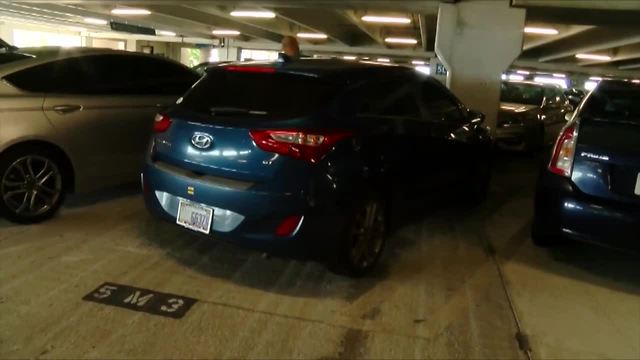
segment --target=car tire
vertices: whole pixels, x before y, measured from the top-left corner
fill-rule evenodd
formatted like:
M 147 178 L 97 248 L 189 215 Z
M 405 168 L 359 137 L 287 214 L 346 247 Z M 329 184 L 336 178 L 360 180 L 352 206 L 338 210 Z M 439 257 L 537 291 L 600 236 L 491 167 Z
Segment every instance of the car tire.
M 545 130 L 543 125 L 542 125 L 530 130 L 530 134 L 525 141 L 524 147 L 524 151 L 529 154 L 533 154 L 545 148 Z
M 58 211 L 64 200 L 66 193 L 65 189 L 67 178 L 64 173 L 63 161 L 45 148 L 38 146 L 25 146 L 6 151 L 0 155 L 0 213 L 10 221 L 22 224 L 29 224 L 41 222 L 50 218 Z
M 350 211 L 349 219 L 346 223 L 342 237 L 337 245 L 337 252 L 331 268 L 337 272 L 352 277 L 361 277 L 372 272 L 378 263 L 386 245 L 388 219 L 387 218 L 387 208 L 384 202 L 377 197 L 371 196 L 362 201 Z

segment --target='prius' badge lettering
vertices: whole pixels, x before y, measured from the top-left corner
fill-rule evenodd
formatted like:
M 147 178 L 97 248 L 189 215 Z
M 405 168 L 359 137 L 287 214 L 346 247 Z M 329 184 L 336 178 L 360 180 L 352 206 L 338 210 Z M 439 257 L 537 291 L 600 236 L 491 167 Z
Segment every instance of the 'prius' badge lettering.
M 203 149 L 207 149 L 211 147 L 213 143 L 213 139 L 210 135 L 202 133 L 196 133 L 192 136 L 191 141 L 191 142 L 196 148 Z

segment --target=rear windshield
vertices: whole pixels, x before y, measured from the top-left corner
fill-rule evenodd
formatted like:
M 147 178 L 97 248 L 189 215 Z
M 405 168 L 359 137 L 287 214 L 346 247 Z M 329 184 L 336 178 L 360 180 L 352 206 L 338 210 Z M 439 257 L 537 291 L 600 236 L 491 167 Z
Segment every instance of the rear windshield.
M 183 99 L 181 106 L 201 113 L 214 114 L 216 109 L 228 109 L 245 110 L 249 113 L 265 119 L 282 119 L 299 117 L 317 112 L 323 106 L 329 104 L 339 90 L 339 86 L 310 76 L 281 73 L 267 73 L 232 71 L 225 70 L 221 68 L 209 72 Z
M 501 94 L 500 98 L 501 102 L 507 102 L 530 105 L 536 105 L 540 106 L 542 104 L 544 96 L 544 89 L 540 86 L 531 84 L 503 82 L 501 86 Z
M 630 84 L 626 86 L 606 87 L 608 86 L 599 87 L 594 91 L 588 99 L 582 114 L 585 116 L 603 119 L 622 120 L 640 123 L 640 85 Z

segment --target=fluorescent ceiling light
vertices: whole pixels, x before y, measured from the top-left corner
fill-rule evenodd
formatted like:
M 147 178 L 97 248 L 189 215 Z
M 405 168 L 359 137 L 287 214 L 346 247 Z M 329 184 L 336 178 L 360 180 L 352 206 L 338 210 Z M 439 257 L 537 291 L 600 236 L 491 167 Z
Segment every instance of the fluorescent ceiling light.
M 551 74 L 555 77 L 561 78 L 565 78 L 566 76 L 565 74 L 557 73 L 556 73 Z
M 87 23 L 97 25 L 104 25 L 108 24 L 108 21 L 102 19 L 92 18 L 84 18 L 84 22 Z
M 361 59 L 366 60 L 370 60 L 370 57 L 364 57 Z
M 602 77 L 598 77 L 594 76 L 595 77 L 590 77 L 589 80 L 598 81 L 602 80 Z
M 385 42 L 389 43 L 408 44 L 417 44 L 418 41 L 416 39 L 410 38 L 405 38 L 387 37 L 389 38 L 385 38 Z
M 239 10 L 237 11 L 232 11 L 229 15 L 236 17 L 243 17 L 264 18 L 275 18 L 276 14 L 274 12 L 268 11 L 253 11 Z
M 529 75 L 530 73 L 529 71 L 521 70 L 517 70 L 516 73 L 524 75 Z
M 549 77 L 538 76 L 534 78 L 535 83 L 536 82 L 553 84 L 557 84 L 566 89 L 567 88 L 567 84 L 566 80 L 557 78 Z
M 177 34 L 175 32 L 162 30 L 156 30 L 156 35 L 161 36 L 176 36 Z
M 640 83 L 640 80 L 639 79 L 635 79 L 630 82 L 634 83 Z
M 502 74 L 501 77 L 502 80 L 506 80 L 507 79 L 507 75 L 506 74 Z
M 401 24 L 407 24 L 411 23 L 411 19 L 403 17 L 394 17 L 378 16 L 374 16 L 366 15 L 368 16 L 363 16 L 361 19 L 366 22 L 384 23 Z
M 212 30 L 212 34 L 216 35 L 220 35 L 235 36 L 240 35 L 240 31 L 235 30 L 223 29 Z
M 598 60 L 606 61 L 611 60 L 611 57 L 606 55 L 588 54 L 576 54 L 575 57 L 579 59 Z
M 524 80 L 524 77 L 521 75 L 512 74 L 508 76 L 508 79 L 511 80 L 516 81 L 520 81 Z
M 377 58 L 377 62 L 389 63 L 390 61 L 390 59 L 388 58 Z
M 358 58 L 355 56 L 350 55 L 347 55 L 343 56 L 343 59 L 346 60 L 355 60 Z
M 556 29 L 552 28 L 531 27 L 525 27 L 524 30 L 525 33 L 539 34 L 546 35 L 556 35 L 560 32 Z
M 590 91 L 592 90 L 597 86 L 598 82 L 594 81 L 586 81 L 584 84 L 585 91 L 586 90 Z
M 149 10 L 137 8 L 116 8 L 111 10 L 111 13 L 117 15 L 150 15 L 151 13 Z
M 413 60 L 412 63 L 414 65 L 425 65 L 425 61 L 419 60 Z
M 301 38 L 312 39 L 327 39 L 328 36 L 326 34 L 320 33 L 299 33 L 298 32 L 297 37 Z
M 415 66 L 415 68 L 416 70 L 425 74 L 430 75 L 430 67 L 426 66 Z

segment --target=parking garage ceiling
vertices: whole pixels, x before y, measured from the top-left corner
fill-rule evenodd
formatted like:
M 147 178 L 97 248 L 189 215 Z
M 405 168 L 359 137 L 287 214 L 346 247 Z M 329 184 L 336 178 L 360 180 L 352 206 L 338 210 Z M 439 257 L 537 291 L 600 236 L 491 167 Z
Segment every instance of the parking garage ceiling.
M 149 27 L 182 36 L 212 39 L 212 30 L 236 30 L 235 41 L 275 47 L 283 35 L 310 34 L 321 38 L 301 38 L 303 48 L 325 53 L 362 55 L 369 54 L 381 54 L 401 62 L 417 58 L 426 59 L 433 56 L 439 0 L 408 1 L 372 0 L 287 0 L 255 1 L 190 0 L 185 1 L 153 0 L 148 1 L 72 0 L 45 1 L 41 0 L 0 1 L 0 20 L 21 21 L 71 27 L 81 27 L 97 32 L 109 30 L 107 24 L 88 24 L 85 19 L 90 18 L 116 21 Z M 605 1 L 577 0 L 511 0 L 511 6 L 527 8 L 527 28 L 545 29 L 547 34 L 525 32 L 523 51 L 517 63 L 540 68 L 559 68 L 588 73 L 596 70 L 619 75 L 628 70 L 640 69 L 640 1 L 613 0 Z M 268 11 L 275 13 L 274 18 L 239 17 L 231 14 L 239 10 Z M 147 16 L 113 14 L 112 10 L 117 7 L 142 8 L 151 11 Z M 365 16 L 380 16 L 398 19 L 396 23 L 364 21 Z M 399 38 L 407 41 L 391 42 Z

